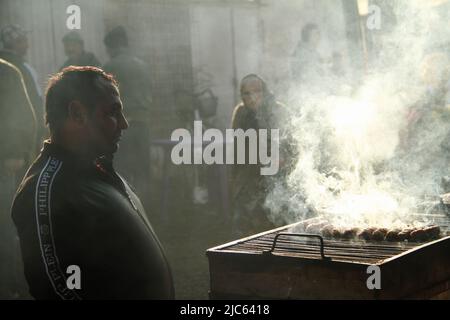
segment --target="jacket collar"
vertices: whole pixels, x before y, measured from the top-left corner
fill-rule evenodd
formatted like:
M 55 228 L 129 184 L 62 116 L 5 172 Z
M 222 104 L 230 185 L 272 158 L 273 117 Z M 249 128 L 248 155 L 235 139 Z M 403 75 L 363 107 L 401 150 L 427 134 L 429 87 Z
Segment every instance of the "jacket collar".
M 46 157 L 54 157 L 62 161 L 71 168 L 83 170 L 93 169 L 94 168 L 99 169 L 99 166 L 107 171 L 114 171 L 112 164 L 112 160 L 105 157 L 101 157 L 97 159 L 93 160 L 88 160 L 81 157 L 66 149 L 60 145 L 53 143 L 49 140 L 45 140 L 43 144 L 43 148 L 41 150 L 41 154 Z

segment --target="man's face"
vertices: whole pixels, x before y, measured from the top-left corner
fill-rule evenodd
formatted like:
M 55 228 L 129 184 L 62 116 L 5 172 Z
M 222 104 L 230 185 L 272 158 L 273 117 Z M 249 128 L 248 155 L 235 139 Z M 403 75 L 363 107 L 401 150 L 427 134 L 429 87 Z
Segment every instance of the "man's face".
M 261 81 L 258 79 L 251 79 L 242 84 L 241 91 L 241 97 L 243 102 L 245 106 L 252 109 L 256 111 L 261 105 L 263 100 L 263 87 Z
M 117 151 L 122 133 L 122 130 L 126 130 L 128 127 L 128 123 L 123 113 L 123 109 L 122 104 L 118 90 L 116 87 L 104 79 L 100 80 L 105 88 L 105 94 L 98 103 L 93 114 L 88 123 L 88 137 L 91 148 L 93 152 L 98 155 L 111 155 Z
M 65 53 L 68 58 L 73 59 L 77 58 L 83 51 L 83 44 L 77 41 L 67 41 L 65 42 L 64 43 L 64 47 Z

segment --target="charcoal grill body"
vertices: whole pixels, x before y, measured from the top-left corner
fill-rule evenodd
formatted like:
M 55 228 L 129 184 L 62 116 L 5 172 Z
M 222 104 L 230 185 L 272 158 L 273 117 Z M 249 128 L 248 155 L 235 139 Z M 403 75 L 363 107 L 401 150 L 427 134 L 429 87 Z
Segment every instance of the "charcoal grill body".
M 413 298 L 424 299 L 438 296 L 445 297 L 450 291 L 450 236 L 423 244 L 391 243 L 375 243 L 359 241 L 324 241 L 325 260 L 320 254 L 318 241 L 314 245 L 313 240 L 291 240 L 288 248 L 276 247 L 272 253 L 267 253 L 269 246 L 261 245 L 263 239 L 275 238 L 278 233 L 285 232 L 295 225 L 290 225 L 226 244 L 207 250 L 210 269 L 210 298 L 215 299 L 402 299 Z M 371 264 L 380 267 L 381 289 L 368 290 L 367 281 L 372 273 L 368 273 L 368 268 Z M 378 249 L 385 252 L 382 259 L 374 256 Z M 307 246 L 304 252 L 294 249 L 297 242 L 299 246 Z M 392 253 L 386 253 L 387 247 L 392 248 Z M 335 246 L 342 248 L 336 251 Z

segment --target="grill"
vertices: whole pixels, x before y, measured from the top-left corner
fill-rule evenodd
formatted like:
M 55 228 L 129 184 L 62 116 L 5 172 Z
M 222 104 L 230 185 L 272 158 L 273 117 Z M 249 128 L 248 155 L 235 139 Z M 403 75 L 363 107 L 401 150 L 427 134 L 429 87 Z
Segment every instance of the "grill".
M 417 220 L 431 221 L 440 226 L 444 236 L 439 239 L 423 243 L 328 239 L 315 234 L 290 233 L 298 223 L 275 229 L 209 249 L 206 253 L 209 261 L 211 286 L 210 295 L 211 299 L 353 299 L 450 298 L 450 254 L 449 217 L 445 215 L 418 215 Z M 372 273 L 367 273 L 370 265 L 378 266 L 382 289 L 368 289 L 367 282 Z

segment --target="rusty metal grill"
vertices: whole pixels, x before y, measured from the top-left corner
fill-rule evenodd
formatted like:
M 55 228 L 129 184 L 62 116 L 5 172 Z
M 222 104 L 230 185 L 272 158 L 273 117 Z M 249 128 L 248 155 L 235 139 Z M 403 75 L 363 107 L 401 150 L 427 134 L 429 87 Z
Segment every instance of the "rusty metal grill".
M 210 268 L 211 284 L 211 298 L 225 298 L 314 299 L 371 299 L 428 298 L 444 295 L 450 297 L 450 237 L 449 232 L 450 218 L 446 215 L 418 215 L 417 220 L 440 225 L 441 238 L 420 243 L 412 242 L 367 241 L 359 239 L 348 240 L 344 239 L 323 238 L 319 235 L 293 233 L 289 232 L 296 224 L 286 226 L 238 240 L 207 250 Z M 376 265 L 381 269 L 383 290 L 373 292 L 366 287 L 368 265 Z
M 320 251 L 320 242 L 314 238 L 306 236 L 302 238 L 293 235 L 289 235 L 287 231 L 294 228 L 296 224 L 292 224 L 275 230 L 239 240 L 220 247 L 221 251 L 244 252 L 256 254 L 266 253 L 270 251 L 274 254 L 284 256 L 308 258 L 311 259 L 321 258 Z M 324 256 L 333 260 L 356 262 L 366 264 L 373 264 L 400 254 L 419 246 L 424 243 L 406 242 L 368 241 L 361 240 L 329 239 L 323 238 L 323 252 Z M 428 215 L 418 214 L 416 221 L 421 222 L 433 223 L 440 226 L 443 236 L 449 232 L 450 218 L 448 215 Z M 276 240 L 276 246 L 274 246 L 275 238 L 281 233 L 283 234 Z
M 324 256 L 333 260 L 350 261 L 362 263 L 373 264 L 385 259 L 392 257 L 418 246 L 420 244 L 406 243 L 382 243 L 358 241 L 323 239 Z M 273 252 L 273 254 L 314 259 L 321 258 L 319 241 L 306 239 L 302 239 L 283 233 L 283 237 L 279 238 Z M 273 245 L 275 237 L 279 232 L 273 232 L 257 238 L 246 240 L 233 244 L 228 247 L 223 247 L 222 250 L 227 250 L 239 252 L 258 253 L 256 254 L 269 252 Z

